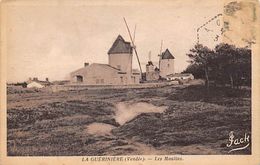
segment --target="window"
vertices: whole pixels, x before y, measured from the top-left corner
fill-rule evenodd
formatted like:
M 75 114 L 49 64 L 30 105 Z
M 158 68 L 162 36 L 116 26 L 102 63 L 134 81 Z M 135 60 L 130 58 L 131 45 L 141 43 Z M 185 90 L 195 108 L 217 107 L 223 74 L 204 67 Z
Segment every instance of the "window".
M 168 67 L 170 67 L 170 64 L 168 64 Z
M 123 82 L 123 77 L 120 77 L 121 81 L 122 84 Z
M 104 84 L 104 79 L 101 79 L 100 82 L 102 84 Z
M 96 79 L 96 84 L 99 84 L 99 79 Z
M 79 82 L 83 82 L 83 76 L 79 75 L 76 76 L 76 81 Z

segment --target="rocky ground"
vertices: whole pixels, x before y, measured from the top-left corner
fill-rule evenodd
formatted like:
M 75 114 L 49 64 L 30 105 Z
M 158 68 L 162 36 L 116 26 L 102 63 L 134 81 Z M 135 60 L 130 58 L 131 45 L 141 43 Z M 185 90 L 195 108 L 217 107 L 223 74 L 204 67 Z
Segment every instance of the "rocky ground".
M 169 86 L 160 88 L 140 89 L 109 89 L 53 92 L 47 91 L 28 90 L 14 91 L 8 88 L 8 107 L 7 111 L 8 129 L 8 155 L 12 155 L 19 156 L 23 155 L 38 156 L 48 155 L 52 156 L 61 155 L 65 156 L 70 155 L 127 155 L 172 154 L 197 154 L 201 155 L 210 154 L 250 154 L 252 150 L 250 146 L 244 150 L 228 153 L 230 149 L 226 147 L 228 140 L 230 131 L 234 131 L 234 134 L 239 137 L 251 132 L 251 91 L 248 89 L 240 89 L 232 90 L 228 88 L 220 88 L 212 87 L 208 92 L 202 85 L 180 86 Z

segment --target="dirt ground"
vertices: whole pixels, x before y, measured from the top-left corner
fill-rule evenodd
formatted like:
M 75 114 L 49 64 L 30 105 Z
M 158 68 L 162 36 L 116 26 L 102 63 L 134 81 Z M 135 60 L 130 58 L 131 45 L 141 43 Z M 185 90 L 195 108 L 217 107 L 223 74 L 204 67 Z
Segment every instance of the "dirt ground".
M 198 155 L 213 154 L 251 154 L 251 147 L 241 151 L 227 153 L 231 149 L 226 147 L 228 140 L 230 131 L 234 131 L 235 135 L 239 137 L 246 133 L 251 134 L 251 89 L 240 89 L 232 90 L 228 88 L 220 88 L 212 87 L 208 92 L 202 85 L 183 86 L 169 86 L 157 88 L 143 89 L 109 89 L 91 90 L 63 91 L 57 92 L 30 90 L 17 90 L 8 89 L 8 104 L 7 115 L 8 133 L 7 141 L 8 143 L 8 156 L 54 156 L 61 155 L 65 156 L 74 155 L 141 155 L 158 154 L 194 154 Z

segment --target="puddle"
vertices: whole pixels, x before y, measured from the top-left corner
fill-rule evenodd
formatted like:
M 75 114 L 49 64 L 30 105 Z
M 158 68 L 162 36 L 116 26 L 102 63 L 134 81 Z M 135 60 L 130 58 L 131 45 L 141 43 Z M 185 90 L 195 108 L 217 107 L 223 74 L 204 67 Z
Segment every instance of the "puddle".
M 111 130 L 115 128 L 115 126 L 109 124 L 99 123 L 93 123 L 87 126 L 87 133 L 91 134 L 100 135 L 110 135 Z
M 167 108 L 166 106 L 162 106 L 158 107 L 148 103 L 143 102 L 135 103 L 129 103 L 121 102 L 116 105 L 115 120 L 121 125 L 122 125 L 127 122 L 131 120 L 137 116 L 142 113 L 163 113 L 166 109 Z

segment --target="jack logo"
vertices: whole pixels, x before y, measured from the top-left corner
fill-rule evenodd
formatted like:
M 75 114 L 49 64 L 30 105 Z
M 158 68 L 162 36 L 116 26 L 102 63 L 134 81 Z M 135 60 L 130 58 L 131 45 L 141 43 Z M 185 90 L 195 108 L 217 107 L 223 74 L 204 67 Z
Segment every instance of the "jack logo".
M 229 148 L 232 148 L 227 152 L 230 153 L 236 151 L 243 150 L 247 148 L 248 146 L 249 148 L 250 142 L 250 135 L 246 133 L 245 133 L 243 137 L 237 137 L 239 138 L 235 137 L 235 136 L 233 131 L 232 130 L 229 134 L 229 142 L 226 146 Z

